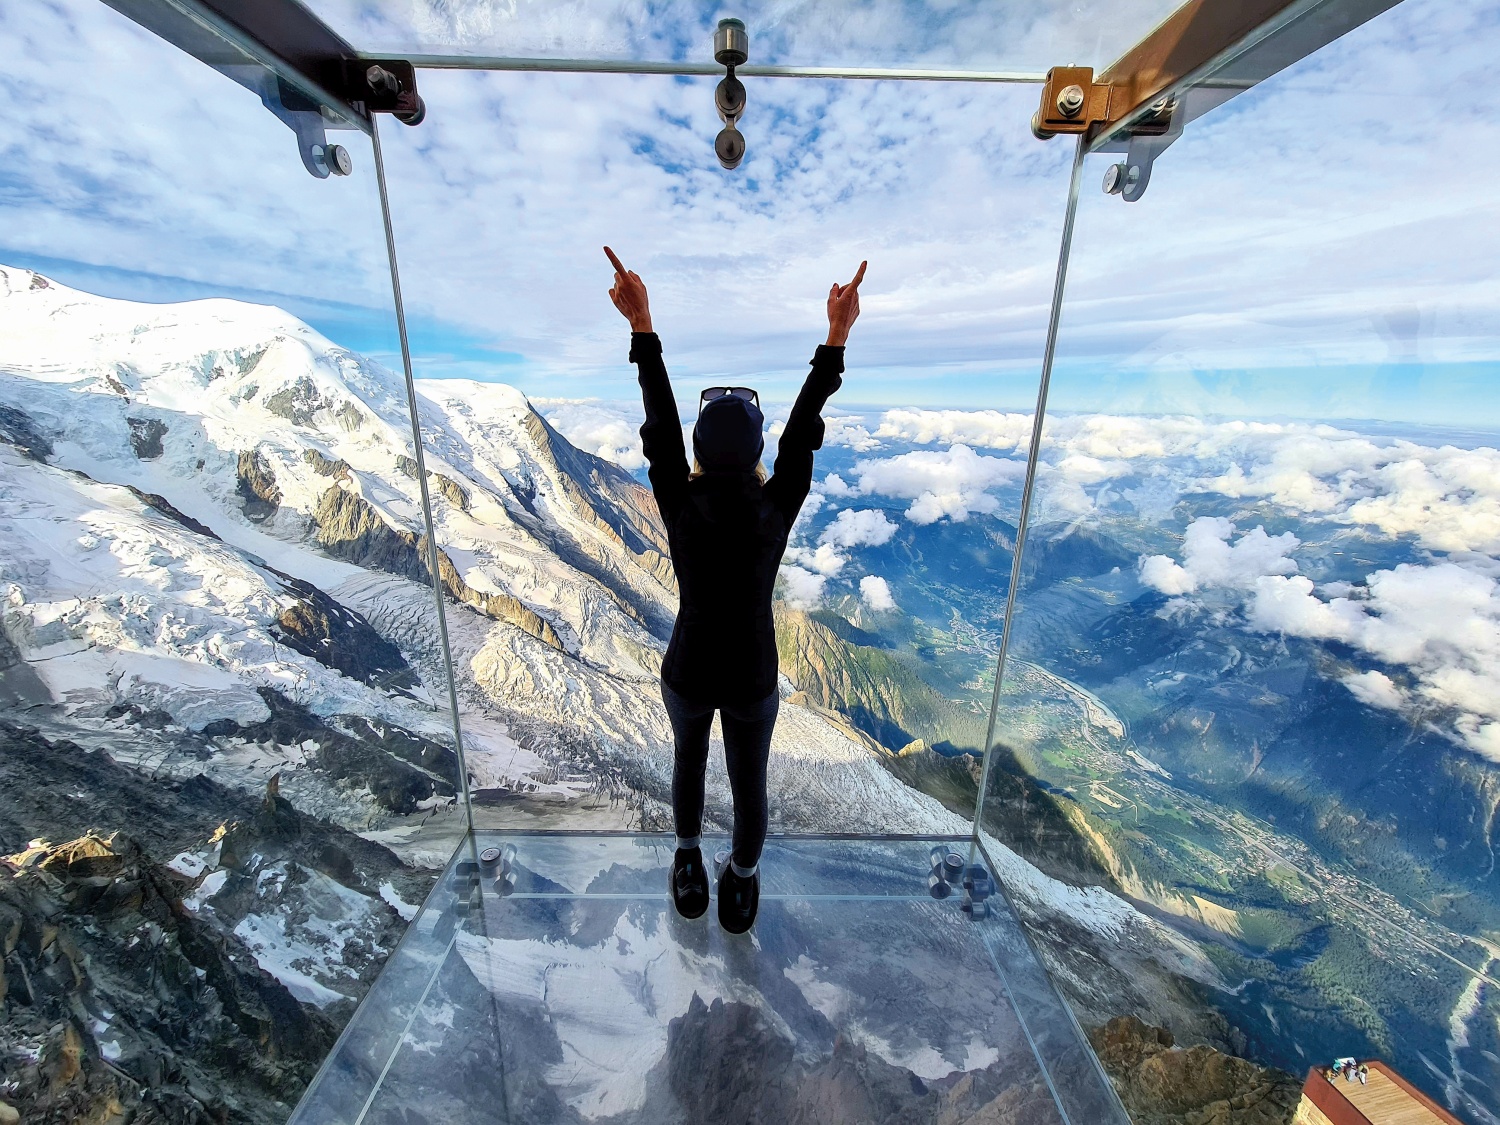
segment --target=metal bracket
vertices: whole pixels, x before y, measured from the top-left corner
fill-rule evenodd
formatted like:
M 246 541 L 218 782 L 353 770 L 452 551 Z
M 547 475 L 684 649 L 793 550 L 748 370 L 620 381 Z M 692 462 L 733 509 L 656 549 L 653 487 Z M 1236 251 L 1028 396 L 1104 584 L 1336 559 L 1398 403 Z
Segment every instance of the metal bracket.
M 1057 135 L 1087 133 L 1091 127 L 1109 121 L 1111 86 L 1106 83 L 1095 83 L 1092 67 L 1054 67 L 1048 71 L 1042 90 L 1040 106 L 1030 124 L 1037 139 L 1049 139 Z
M 414 66 L 408 61 L 392 59 L 344 59 L 340 69 L 341 82 L 333 82 L 331 91 L 367 114 L 389 113 L 404 124 L 416 126 L 425 118 L 425 103 L 417 91 Z M 273 94 L 268 88 L 273 84 L 266 80 L 258 91 L 266 108 L 291 128 L 296 135 L 299 153 L 307 170 L 318 178 L 349 175 L 352 170 L 352 160 L 344 146 L 329 143 L 326 136 L 327 122 L 321 106 L 278 77 Z
M 415 69 L 412 62 L 402 59 L 359 58 L 343 60 L 341 93 L 348 101 L 361 103 L 367 113 L 390 113 L 400 122 L 412 126 L 420 124 L 425 117 L 426 106 L 417 89 Z
M 1049 70 L 1042 92 L 1040 107 L 1031 120 L 1033 134 L 1043 140 L 1062 134 L 1097 135 L 1117 117 L 1116 88 L 1112 83 L 1095 81 L 1092 67 L 1056 67 Z M 1142 197 L 1148 183 L 1155 158 L 1181 135 L 1182 123 L 1175 99 L 1163 98 L 1128 127 L 1128 137 L 1103 146 L 1099 151 L 1118 151 L 1127 153 L 1125 162 L 1112 166 L 1106 174 L 1104 190 L 1132 202 Z
M 1178 112 L 1176 99 L 1162 99 L 1152 110 L 1151 114 L 1132 127 L 1129 136 L 1103 145 L 1096 151 L 1125 153 L 1125 161 L 1110 166 L 1106 171 L 1102 187 L 1106 194 L 1119 195 L 1126 202 L 1137 202 L 1143 195 L 1149 183 L 1155 159 L 1183 134 L 1184 115 Z

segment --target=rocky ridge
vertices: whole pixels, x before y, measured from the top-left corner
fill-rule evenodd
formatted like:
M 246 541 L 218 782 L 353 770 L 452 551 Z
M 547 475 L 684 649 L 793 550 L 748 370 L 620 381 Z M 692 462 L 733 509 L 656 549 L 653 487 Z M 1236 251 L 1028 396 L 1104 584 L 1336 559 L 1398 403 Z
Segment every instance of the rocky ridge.
M 45 740 L 30 730 L 0 723 L 0 853 L 0 1016 L 0 1085 L 25 1122 L 278 1122 L 284 1119 L 405 926 L 383 896 L 420 898 L 431 876 L 412 872 L 378 845 L 298 813 L 272 784 L 259 802 L 202 777 L 157 783 L 99 752 Z M 299 996 L 259 964 L 270 915 L 279 917 L 284 951 L 304 950 L 291 969 L 327 996 Z M 329 885 L 360 910 L 330 908 Z
M 1113 1081 L 1135 1125 L 1290 1125 L 1300 1099 L 1301 1082 L 1290 1074 L 1200 1045 L 1178 1048 L 1170 1031 L 1148 1025 L 1134 1016 L 1120 1016 L 1091 1031 L 1090 1040 L 1103 1066 Z

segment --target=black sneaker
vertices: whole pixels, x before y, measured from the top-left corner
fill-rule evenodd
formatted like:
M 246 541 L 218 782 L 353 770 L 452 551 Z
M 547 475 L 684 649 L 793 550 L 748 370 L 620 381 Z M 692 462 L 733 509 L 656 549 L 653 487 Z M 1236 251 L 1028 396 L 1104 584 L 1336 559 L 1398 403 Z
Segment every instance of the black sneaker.
M 718 887 L 718 916 L 722 928 L 732 934 L 743 934 L 753 926 L 757 915 L 760 883 L 758 870 L 749 878 L 738 876 L 731 866 L 726 866 L 720 877 Z
M 672 867 L 669 876 L 669 886 L 675 908 L 684 918 L 693 919 L 701 917 L 708 909 L 710 898 L 709 881 L 700 848 L 678 849 L 675 853 Z

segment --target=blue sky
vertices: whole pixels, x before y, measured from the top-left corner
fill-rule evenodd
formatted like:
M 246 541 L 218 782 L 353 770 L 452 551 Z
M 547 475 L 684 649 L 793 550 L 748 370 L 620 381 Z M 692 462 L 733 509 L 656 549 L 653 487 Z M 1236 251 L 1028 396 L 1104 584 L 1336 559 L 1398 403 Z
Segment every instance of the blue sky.
M 627 398 L 633 391 L 600 244 L 608 240 L 647 280 L 674 372 L 690 383 L 727 377 L 756 383 L 769 399 L 790 398 L 821 331 L 823 295 L 864 256 L 871 260 L 862 320 L 851 345 L 848 403 L 1023 407 L 1033 402 L 1065 195 L 1069 142 L 1037 143 L 1027 129 L 1034 87 L 752 80 L 744 166 L 725 174 L 712 159 L 712 80 L 427 72 L 421 77 L 430 117 L 421 127 L 383 129 L 418 374 L 497 378 L 546 398 Z M 1215 416 L 1369 418 L 1500 428 L 1500 204 L 1500 100 L 1485 77 L 1500 41 L 1496 4 L 1407 3 L 1200 122 L 1161 159 L 1146 199 L 1130 206 L 1097 190 L 1108 156 L 1091 157 L 1085 171 L 1053 400 L 1059 409 L 1187 412 Z M 316 181 L 299 166 L 287 131 L 247 92 L 133 26 L 96 0 L 49 0 L 0 10 L 0 38 L 15 47 L 0 86 L 13 109 L 0 124 L 0 258 L 94 291 L 148 301 L 223 295 L 282 304 L 348 346 L 391 358 L 395 335 L 367 141 L 344 133 L 357 167 L 348 181 Z M 1012 27 L 1016 66 L 1064 49 L 1087 57 L 1114 49 L 1096 20 L 1049 25 L 1030 17 Z M 494 42 L 494 7 L 447 4 L 447 24 L 423 24 L 429 42 L 466 34 L 476 50 Z M 815 54 L 816 35 L 789 36 L 796 5 L 781 13 L 782 55 Z M 924 60 L 975 62 L 928 28 Z M 1160 13 L 1144 0 L 1107 30 L 1115 35 Z M 320 6 L 344 21 L 377 9 L 328 1 Z M 606 51 L 620 36 L 606 21 L 591 32 Z M 648 53 L 682 54 L 686 41 L 667 36 Z M 521 45 L 545 46 L 548 29 L 538 24 Z M 955 29 L 979 9 L 960 4 Z

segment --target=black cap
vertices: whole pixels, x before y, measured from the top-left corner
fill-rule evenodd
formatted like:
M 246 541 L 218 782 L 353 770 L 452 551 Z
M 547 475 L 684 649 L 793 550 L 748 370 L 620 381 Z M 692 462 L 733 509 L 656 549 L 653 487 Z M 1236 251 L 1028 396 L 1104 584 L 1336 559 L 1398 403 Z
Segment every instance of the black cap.
M 733 395 L 723 395 L 703 405 L 693 431 L 693 444 L 695 456 L 704 469 L 709 471 L 750 470 L 758 463 L 764 447 L 763 426 L 765 417 L 754 403 Z

